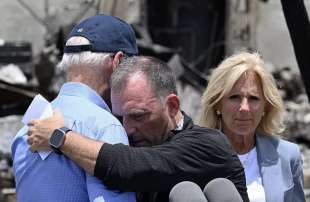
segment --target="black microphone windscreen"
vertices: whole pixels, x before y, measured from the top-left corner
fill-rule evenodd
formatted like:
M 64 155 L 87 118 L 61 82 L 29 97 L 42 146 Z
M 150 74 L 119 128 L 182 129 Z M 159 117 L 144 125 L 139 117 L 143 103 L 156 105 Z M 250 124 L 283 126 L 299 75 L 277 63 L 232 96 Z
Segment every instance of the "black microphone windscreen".
M 207 202 L 207 200 L 204 195 L 200 187 L 196 184 L 192 182 L 188 181 L 184 181 L 175 185 L 171 190 L 169 196 L 169 202 Z
M 223 178 L 216 178 L 208 183 L 205 187 L 203 191 L 205 195 L 205 196 L 209 202 L 243 202 L 243 201 L 240 195 L 235 186 L 230 180 Z

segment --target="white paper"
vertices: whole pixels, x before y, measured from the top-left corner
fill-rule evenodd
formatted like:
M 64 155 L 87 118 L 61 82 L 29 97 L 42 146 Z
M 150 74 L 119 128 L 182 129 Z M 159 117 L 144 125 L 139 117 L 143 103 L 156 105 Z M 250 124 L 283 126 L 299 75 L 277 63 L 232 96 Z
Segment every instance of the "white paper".
M 39 94 L 35 96 L 35 97 L 31 103 L 23 117 L 22 121 L 26 126 L 31 120 L 36 119 L 45 119 L 51 117 L 53 114 L 53 110 L 51 104 L 41 95 Z M 40 151 L 42 152 L 38 152 L 42 160 L 45 160 L 52 151 Z
M 33 119 L 42 119 L 50 117 L 53 115 L 53 111 L 51 105 L 42 95 L 39 94 L 35 96 L 35 97 L 31 103 L 23 117 L 22 122 L 26 125 Z

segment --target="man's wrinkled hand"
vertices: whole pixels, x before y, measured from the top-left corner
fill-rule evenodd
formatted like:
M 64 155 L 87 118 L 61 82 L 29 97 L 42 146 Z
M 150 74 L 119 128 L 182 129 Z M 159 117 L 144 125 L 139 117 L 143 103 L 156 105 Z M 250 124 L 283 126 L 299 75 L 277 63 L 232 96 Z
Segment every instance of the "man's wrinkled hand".
M 32 151 L 46 151 L 51 149 L 49 143 L 50 136 L 51 136 L 54 130 L 60 128 L 64 126 L 64 119 L 62 113 L 59 111 L 55 111 L 52 117 L 50 118 L 45 119 L 41 120 L 32 120 L 32 121 L 28 123 L 29 130 L 28 131 L 28 136 L 27 143 L 29 144 Z

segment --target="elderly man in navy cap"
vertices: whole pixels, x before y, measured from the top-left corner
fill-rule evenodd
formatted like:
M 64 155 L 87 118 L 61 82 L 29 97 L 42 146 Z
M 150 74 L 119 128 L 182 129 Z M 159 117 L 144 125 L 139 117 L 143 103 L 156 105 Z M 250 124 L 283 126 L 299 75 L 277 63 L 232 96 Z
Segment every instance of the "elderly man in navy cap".
M 76 164 L 61 153 L 57 146 L 62 140 L 63 134 L 71 130 L 77 131 L 89 138 L 114 144 L 119 143 L 128 144 L 128 140 L 125 132 L 120 122 L 111 114 L 110 107 L 110 87 L 109 82 L 111 74 L 125 56 L 137 55 L 137 49 L 135 36 L 131 27 L 125 22 L 115 17 L 104 15 L 98 15 L 89 18 L 76 25 L 71 32 L 68 39 L 64 50 L 64 54 L 59 66 L 66 70 L 68 82 L 63 85 L 58 96 L 52 103 L 53 108 L 57 108 L 61 110 L 65 117 L 66 127 L 59 129 L 54 139 L 51 143 L 53 150 L 46 153 L 32 153 L 27 143 L 27 128 L 26 126 L 19 131 L 14 140 L 12 146 L 12 151 L 14 166 L 14 171 L 16 179 L 17 199 L 21 202 L 49 202 L 62 201 L 66 202 L 107 201 L 136 201 L 134 193 L 122 192 L 114 190 L 109 190 L 96 178 L 88 174 Z

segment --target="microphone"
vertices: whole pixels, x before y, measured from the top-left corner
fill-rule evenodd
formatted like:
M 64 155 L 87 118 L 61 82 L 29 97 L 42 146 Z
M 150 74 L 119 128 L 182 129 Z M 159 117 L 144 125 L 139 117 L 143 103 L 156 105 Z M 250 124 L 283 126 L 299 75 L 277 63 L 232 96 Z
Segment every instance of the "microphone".
M 196 184 L 192 182 L 188 181 L 184 181 L 175 185 L 171 190 L 169 196 L 169 202 L 208 202 L 203 193 L 200 187 Z
M 205 196 L 209 202 L 243 202 L 243 200 L 240 195 L 235 186 L 231 181 L 225 178 L 216 178 L 208 183 L 205 187 L 203 191 L 203 192 Z

